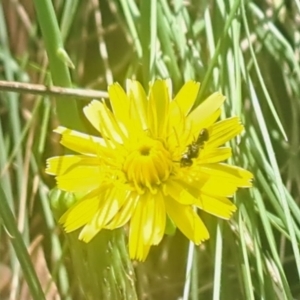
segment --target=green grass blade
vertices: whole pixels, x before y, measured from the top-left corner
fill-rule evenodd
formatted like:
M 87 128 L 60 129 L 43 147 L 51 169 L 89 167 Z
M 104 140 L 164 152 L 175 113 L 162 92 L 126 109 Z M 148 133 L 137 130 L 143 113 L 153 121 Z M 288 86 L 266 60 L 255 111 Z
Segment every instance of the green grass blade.
M 11 242 L 13 246 L 20 264 L 26 281 L 31 292 L 32 298 L 36 300 L 40 300 L 45 299 L 45 297 L 36 273 L 31 262 L 30 257 L 27 251 L 26 247 L 24 243 L 21 235 L 16 225 L 16 221 L 8 205 L 6 196 L 3 190 L 2 185 L 0 185 L 0 215 L 4 225 L 8 233 L 11 238 Z
M 38 18 L 47 52 L 51 74 L 54 85 L 65 87 L 71 87 L 72 85 L 68 67 L 68 57 L 64 49 L 63 43 L 57 21 L 52 1 L 48 0 L 35 0 L 34 3 L 37 15 Z M 70 99 L 58 98 L 57 101 L 57 112 L 61 125 L 75 129 L 79 129 L 82 128 L 79 111 L 75 100 Z

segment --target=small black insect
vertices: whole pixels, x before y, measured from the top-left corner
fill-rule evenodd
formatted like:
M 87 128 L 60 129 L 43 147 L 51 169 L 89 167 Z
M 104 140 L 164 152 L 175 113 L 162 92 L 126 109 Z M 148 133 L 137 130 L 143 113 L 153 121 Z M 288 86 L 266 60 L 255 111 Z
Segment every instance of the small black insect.
M 208 141 L 209 137 L 209 134 L 207 129 L 205 128 L 203 129 L 202 129 L 198 136 L 197 140 L 192 142 L 190 145 L 188 145 L 186 152 L 184 152 L 181 158 L 180 163 L 180 167 L 187 167 L 192 165 L 193 163 L 192 159 L 198 157 L 200 149 L 203 148 L 205 142 Z

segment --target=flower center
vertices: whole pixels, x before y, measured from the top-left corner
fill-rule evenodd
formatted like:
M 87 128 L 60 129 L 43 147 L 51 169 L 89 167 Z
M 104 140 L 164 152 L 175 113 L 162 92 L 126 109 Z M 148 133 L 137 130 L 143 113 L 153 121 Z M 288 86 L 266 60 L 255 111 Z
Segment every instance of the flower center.
M 126 158 L 123 168 L 129 182 L 133 184 L 136 189 L 139 193 L 144 193 L 147 187 L 152 193 L 156 193 L 159 185 L 163 182 L 167 180 L 171 172 L 172 166 L 172 162 L 170 153 L 166 150 L 162 142 L 146 137 L 137 143 L 136 145 Z

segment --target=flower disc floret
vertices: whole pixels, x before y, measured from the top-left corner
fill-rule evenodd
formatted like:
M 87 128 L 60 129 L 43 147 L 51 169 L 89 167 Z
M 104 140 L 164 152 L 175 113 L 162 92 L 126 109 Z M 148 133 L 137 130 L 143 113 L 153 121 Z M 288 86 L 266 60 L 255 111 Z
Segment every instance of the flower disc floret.
M 154 140 L 150 138 L 146 137 L 136 144 L 136 148 L 131 151 L 126 158 L 124 163 L 123 170 L 127 177 L 128 183 L 133 184 L 137 191 L 142 194 L 147 188 L 152 193 L 157 193 L 157 190 L 161 184 L 169 178 L 172 168 L 172 162 L 170 154 L 164 147 L 162 142 L 158 140 Z

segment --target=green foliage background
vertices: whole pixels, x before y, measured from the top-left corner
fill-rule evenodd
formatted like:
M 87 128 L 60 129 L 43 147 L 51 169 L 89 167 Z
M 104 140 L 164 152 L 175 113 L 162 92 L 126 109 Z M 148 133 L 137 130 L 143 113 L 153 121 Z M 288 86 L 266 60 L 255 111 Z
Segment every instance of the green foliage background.
M 163 242 L 153 249 L 145 263 L 134 263 L 136 278 L 136 288 L 139 299 L 270 299 L 300 299 L 300 257 L 299 253 L 300 227 L 299 119 L 300 111 L 300 33 L 300 0 L 257 1 L 235 0 L 191 1 L 143 0 L 70 1 L 56 0 L 16 1 L 4 0 L 0 4 L 0 80 L 69 86 L 106 90 L 108 84 L 117 81 L 125 87 L 126 78 L 137 78 L 147 87 L 149 81 L 155 78 L 171 78 L 176 92 L 186 80 L 193 79 L 202 82 L 198 103 L 215 90 L 221 91 L 228 98 L 223 116 L 240 115 L 246 128 L 242 138 L 233 144 L 233 163 L 246 168 L 254 173 L 254 187 L 249 191 L 239 191 L 234 200 L 239 208 L 230 223 L 202 214 L 211 234 L 210 240 L 194 250 L 178 231 L 174 236 L 166 236 Z M 52 98 L 0 91 L 0 167 L 1 171 L 0 212 L 2 223 L 0 230 L 0 299 L 61 299 L 83 299 L 69 256 L 68 250 L 50 208 L 48 192 L 55 184 L 44 172 L 46 158 L 59 152 L 52 129 L 60 123 L 91 130 L 83 120 L 80 108 L 87 103 L 87 99 L 57 101 L 57 112 Z M 61 43 L 76 68 L 68 70 L 69 62 L 63 52 L 58 65 L 52 65 L 50 75 L 46 53 L 56 42 Z M 61 35 L 51 35 L 46 3 L 53 4 Z M 26 254 L 25 245 L 31 251 L 32 265 Z M 38 20 L 36 14 L 38 10 L 46 15 Z M 17 223 L 20 233 L 14 230 Z

